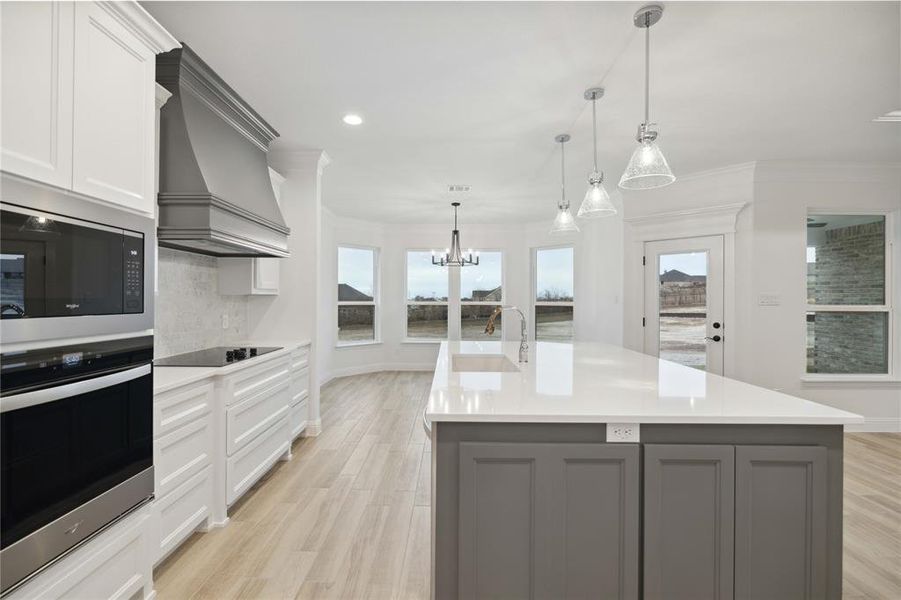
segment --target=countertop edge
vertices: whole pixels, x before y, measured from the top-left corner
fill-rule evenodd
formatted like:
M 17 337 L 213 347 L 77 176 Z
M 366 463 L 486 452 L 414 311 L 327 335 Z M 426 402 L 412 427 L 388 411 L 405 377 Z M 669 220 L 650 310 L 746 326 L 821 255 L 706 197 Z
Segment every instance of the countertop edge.
M 198 367 L 154 366 L 154 371 L 164 369 L 169 373 L 185 373 L 175 380 L 158 385 L 156 376 L 154 379 L 154 395 L 161 394 L 208 379 L 227 376 L 233 374 L 251 366 L 288 355 L 297 348 L 310 345 L 309 339 L 291 342 L 279 341 L 269 343 L 284 346 L 279 350 L 260 356 L 255 360 L 248 360 L 223 367 Z M 269 344 L 255 340 L 251 342 L 238 342 L 241 344 L 262 346 Z

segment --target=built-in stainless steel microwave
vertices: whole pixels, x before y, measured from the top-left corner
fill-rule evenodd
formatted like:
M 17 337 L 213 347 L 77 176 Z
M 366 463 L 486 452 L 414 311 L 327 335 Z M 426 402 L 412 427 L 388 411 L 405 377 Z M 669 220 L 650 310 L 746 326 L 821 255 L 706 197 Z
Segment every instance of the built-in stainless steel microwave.
M 106 207 L 91 206 L 89 201 L 59 194 L 44 198 L 52 202 L 38 203 L 27 197 L 28 205 L 9 203 L 4 185 L 3 201 L 0 205 L 0 330 L 3 344 L 134 332 L 153 328 L 153 276 L 154 254 L 153 219 Z

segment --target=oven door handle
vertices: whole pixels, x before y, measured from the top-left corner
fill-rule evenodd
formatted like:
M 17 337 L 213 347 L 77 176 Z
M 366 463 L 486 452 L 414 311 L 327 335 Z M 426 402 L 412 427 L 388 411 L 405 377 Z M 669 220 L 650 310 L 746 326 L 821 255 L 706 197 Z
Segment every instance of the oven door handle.
M 0 413 L 42 404 L 95 391 L 130 381 L 151 373 L 151 364 L 146 364 L 141 366 L 107 375 L 60 386 L 27 392 L 0 398 Z

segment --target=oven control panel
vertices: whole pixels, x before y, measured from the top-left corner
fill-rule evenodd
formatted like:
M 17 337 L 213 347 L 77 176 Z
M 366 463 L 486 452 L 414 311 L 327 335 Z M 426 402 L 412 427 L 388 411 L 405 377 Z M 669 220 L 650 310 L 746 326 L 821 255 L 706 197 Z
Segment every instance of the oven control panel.
M 144 283 L 144 259 L 143 236 L 124 235 L 124 255 L 123 259 L 124 265 L 124 313 L 143 313 Z

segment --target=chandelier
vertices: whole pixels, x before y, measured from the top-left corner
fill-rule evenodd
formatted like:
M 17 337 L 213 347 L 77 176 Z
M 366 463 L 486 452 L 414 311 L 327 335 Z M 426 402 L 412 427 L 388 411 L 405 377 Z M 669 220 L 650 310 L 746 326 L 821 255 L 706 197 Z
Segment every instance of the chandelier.
M 445 249 L 445 254 L 438 259 L 433 250 L 432 257 L 432 264 L 443 267 L 445 266 L 460 267 L 480 264 L 478 253 L 473 258 L 473 252 L 470 248 L 464 257 L 460 244 L 460 240 L 459 231 L 457 227 L 457 212 L 460 202 L 452 202 L 451 205 L 454 209 L 454 227 L 452 231 L 451 242 L 450 248 Z

